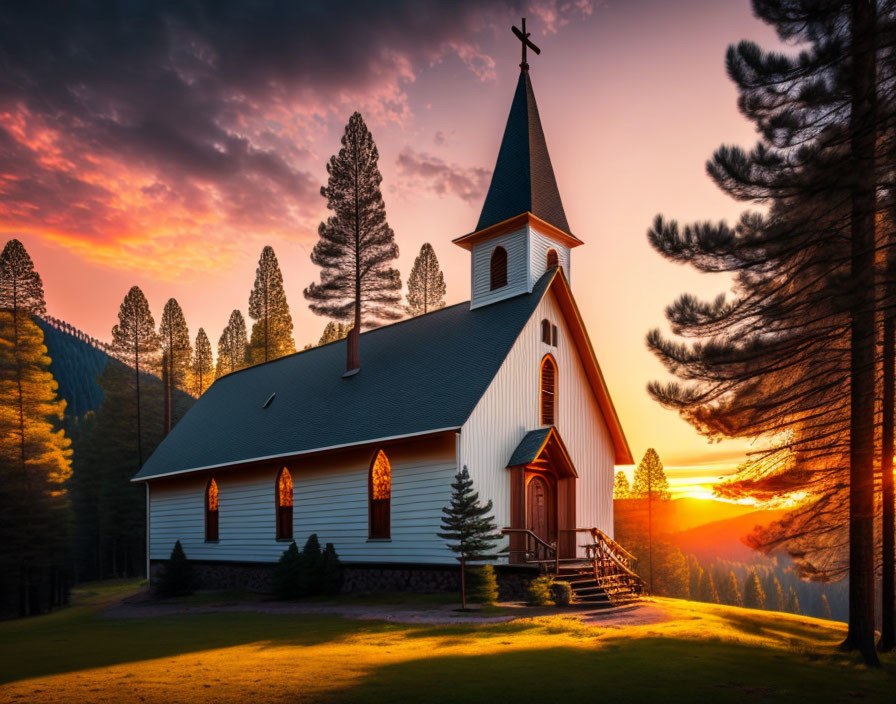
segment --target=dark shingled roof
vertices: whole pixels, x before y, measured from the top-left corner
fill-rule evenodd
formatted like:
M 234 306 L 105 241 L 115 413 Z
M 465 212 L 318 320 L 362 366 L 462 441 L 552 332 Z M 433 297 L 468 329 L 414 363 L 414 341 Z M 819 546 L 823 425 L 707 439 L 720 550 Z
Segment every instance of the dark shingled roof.
M 234 464 L 261 458 L 288 455 L 387 438 L 462 427 L 487 388 L 556 274 L 555 269 L 543 275 L 531 292 L 473 310 L 466 302 L 364 333 L 360 337 L 361 372 L 345 379 L 345 341 L 338 341 L 236 372 L 218 379 L 165 438 L 134 479 L 139 480 L 197 469 Z M 262 407 L 273 393 L 275 397 L 267 408 Z
M 550 426 L 530 431 L 523 438 L 515 449 L 507 466 L 512 467 L 529 464 L 536 460 L 548 437 L 552 429 Z
M 525 212 L 529 212 L 566 233 L 571 234 L 552 167 L 528 71 L 523 70 L 520 75 L 491 182 L 476 229 L 479 231 Z

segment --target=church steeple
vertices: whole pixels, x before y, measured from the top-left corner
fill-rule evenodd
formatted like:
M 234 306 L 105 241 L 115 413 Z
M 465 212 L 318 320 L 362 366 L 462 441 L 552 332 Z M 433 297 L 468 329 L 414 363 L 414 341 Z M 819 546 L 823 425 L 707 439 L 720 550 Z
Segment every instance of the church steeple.
M 513 26 L 513 31 L 522 43 L 521 70 L 488 192 L 475 231 L 454 240 L 456 244 L 470 251 L 472 259 L 471 307 L 476 308 L 533 290 L 535 283 L 547 271 L 559 266 L 568 280 L 570 276 L 570 250 L 583 243 L 571 233 L 562 203 L 548 152 L 529 73 L 526 49 L 541 52 L 530 40 L 523 19 L 522 32 Z
M 552 167 L 528 69 L 522 67 L 517 85 L 492 178 L 476 229 L 480 231 L 522 213 L 529 212 L 567 234 L 571 234 Z

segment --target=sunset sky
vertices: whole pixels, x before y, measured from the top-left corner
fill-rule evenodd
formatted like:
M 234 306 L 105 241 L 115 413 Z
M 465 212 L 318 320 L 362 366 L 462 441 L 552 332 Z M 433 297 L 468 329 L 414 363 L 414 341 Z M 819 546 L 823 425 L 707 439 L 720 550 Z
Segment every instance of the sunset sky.
M 722 196 L 705 174 L 704 163 L 722 143 L 753 144 L 756 133 L 737 111 L 735 88 L 724 72 L 726 46 L 746 37 L 768 47 L 778 44 L 773 31 L 752 17 L 748 0 L 548 0 L 540 2 L 262 2 L 249 9 L 246 3 L 210 0 L 182 4 L 190 10 L 160 11 L 139 3 L 61 3 L 53 13 L 4 9 L 0 28 L 0 232 L 23 240 L 44 279 L 49 313 L 107 341 L 123 295 L 135 283 L 145 291 L 157 319 L 168 297 L 179 299 L 193 335 L 203 326 L 214 346 L 233 308 L 245 311 L 261 247 L 272 244 L 281 263 L 298 347 L 317 340 L 326 321 L 309 312 L 301 290 L 319 275 L 308 257 L 326 206 L 319 192 L 348 116 L 360 109 L 378 144 L 387 214 L 401 250 L 398 266 L 405 281 L 422 242 L 432 242 L 446 274 L 449 304 L 469 299 L 469 255 L 450 241 L 474 228 L 498 149 L 519 69 L 519 43 L 509 30 L 524 15 L 542 54 L 530 57 L 532 82 L 571 230 L 586 243 L 573 252 L 572 285 L 636 459 L 651 445 L 657 449 L 677 490 L 696 494 L 743 458 L 744 442 L 709 444 L 674 414 L 650 400 L 644 386 L 664 372 L 643 344 L 647 329 L 664 325 L 664 307 L 685 290 L 709 297 L 727 289 L 729 281 L 672 265 L 650 249 L 645 233 L 657 212 L 681 221 L 734 219 L 744 206 Z

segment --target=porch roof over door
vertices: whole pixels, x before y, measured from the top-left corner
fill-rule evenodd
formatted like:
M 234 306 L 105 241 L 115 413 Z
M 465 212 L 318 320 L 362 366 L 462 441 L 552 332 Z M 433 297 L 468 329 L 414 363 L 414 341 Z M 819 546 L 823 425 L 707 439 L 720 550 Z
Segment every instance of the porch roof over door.
M 534 469 L 545 469 L 552 468 L 560 478 L 579 476 L 559 432 L 554 425 L 530 431 L 526 433 L 514 451 L 507 466 L 508 468 L 524 466 Z

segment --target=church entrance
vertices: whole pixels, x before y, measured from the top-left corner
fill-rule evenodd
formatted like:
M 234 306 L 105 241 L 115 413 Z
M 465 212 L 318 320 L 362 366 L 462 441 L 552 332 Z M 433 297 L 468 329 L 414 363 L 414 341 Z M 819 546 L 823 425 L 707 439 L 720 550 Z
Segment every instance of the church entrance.
M 541 475 L 536 474 L 530 476 L 527 485 L 527 508 L 526 512 L 527 526 L 539 539 L 549 544 L 556 542 L 556 525 L 554 511 L 555 502 L 553 489 L 547 478 Z M 546 548 L 539 544 L 535 544 L 535 558 L 541 560 L 549 559 Z

